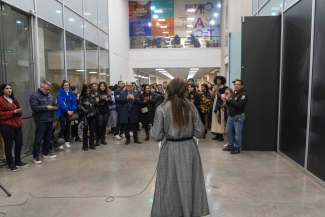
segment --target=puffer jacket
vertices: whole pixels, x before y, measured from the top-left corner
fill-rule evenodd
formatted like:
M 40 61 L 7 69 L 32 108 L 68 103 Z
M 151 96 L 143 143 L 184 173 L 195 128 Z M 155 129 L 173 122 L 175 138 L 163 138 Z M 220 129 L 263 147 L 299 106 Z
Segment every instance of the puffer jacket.
M 58 105 L 59 109 L 57 111 L 53 112 L 60 117 L 65 113 L 66 113 L 69 111 L 76 111 L 77 109 L 77 105 L 76 100 L 73 93 L 71 89 L 69 89 L 68 95 L 66 92 L 64 89 L 65 88 L 60 88 L 58 92 L 57 97 Z
M 54 106 L 54 100 L 51 94 L 43 94 L 38 88 L 38 91 L 31 95 L 30 100 L 30 105 L 33 112 L 34 121 L 37 122 L 53 122 L 54 115 L 54 111 L 50 110 L 47 109 L 47 106 Z

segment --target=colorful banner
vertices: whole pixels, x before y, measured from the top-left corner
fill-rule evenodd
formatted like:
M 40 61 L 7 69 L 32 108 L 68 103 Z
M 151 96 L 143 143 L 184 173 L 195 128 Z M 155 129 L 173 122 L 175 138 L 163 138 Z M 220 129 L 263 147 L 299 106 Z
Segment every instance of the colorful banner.
M 164 0 L 162 1 L 153 1 L 151 2 L 151 6 L 152 10 L 151 11 L 152 18 L 174 18 L 174 0 Z
M 152 19 L 152 36 L 174 36 L 174 18 L 163 18 L 161 19 Z
M 151 11 L 150 6 L 151 8 L 151 2 L 149 1 L 130 1 L 129 4 L 129 19 L 134 19 L 147 18 L 151 18 Z
M 151 19 L 149 18 L 145 18 L 147 19 L 130 19 L 129 22 L 129 33 L 130 37 L 141 36 L 151 36 Z

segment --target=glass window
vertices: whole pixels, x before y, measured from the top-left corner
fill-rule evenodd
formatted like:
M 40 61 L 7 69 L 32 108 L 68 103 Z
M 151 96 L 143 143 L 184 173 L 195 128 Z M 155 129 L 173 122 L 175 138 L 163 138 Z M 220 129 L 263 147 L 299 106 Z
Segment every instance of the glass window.
M 109 38 L 107 34 L 101 31 L 99 31 L 99 45 L 107 49 L 109 48 Z
M 38 16 L 61 27 L 63 27 L 62 7 L 62 4 L 57 1 L 49 0 L 37 0 L 37 10 Z
M 298 1 L 296 0 L 284 0 L 284 9 L 286 9 L 290 7 L 290 5 L 291 7 L 293 3 Z
M 66 46 L 67 76 L 67 80 L 70 81 L 71 85 L 77 86 L 79 89 L 82 88 L 82 84 L 85 84 L 85 80 L 84 59 L 84 39 L 80 37 L 69 32 L 66 32 Z
M 110 85 L 110 80 L 109 75 L 110 77 L 109 68 L 109 51 L 104 48 L 100 47 L 100 56 L 99 67 L 99 71 L 100 81 L 106 81 L 107 84 Z
M 282 0 L 270 0 L 259 12 L 259 16 L 276 16 L 279 14 L 276 12 L 282 12 Z
M 266 2 L 268 1 L 266 0 L 258 0 L 258 5 L 260 10 L 265 3 Z
M 64 3 L 72 9 L 82 15 L 82 0 L 65 0 Z
M 109 17 L 108 2 L 107 0 L 98 0 L 98 24 L 99 28 L 108 33 L 108 28 L 109 24 L 108 21 Z
M 65 8 L 65 28 L 69 31 L 73 33 L 78 35 L 79 36 L 83 36 L 83 20 L 81 16 L 77 15 L 77 14 L 66 7 Z
M 258 0 L 252 0 L 252 11 L 253 13 L 251 14 L 255 14 L 257 12 L 258 8 Z
M 90 22 L 85 21 L 84 28 L 85 26 L 85 39 L 86 39 L 96 44 L 98 44 L 98 28 L 90 23 Z
M 64 52 L 63 29 L 49 23 L 38 18 L 38 33 L 39 45 L 40 75 L 40 81 L 49 80 L 52 84 L 52 93 L 57 93 L 60 85 L 65 78 L 64 65 Z
M 22 0 L 24 1 L 20 0 L 4 0 L 4 2 L 7 2 L 11 4 L 22 8 L 22 9 L 26 9 L 28 11 L 32 9 L 34 10 L 34 0 Z
M 97 0 L 84 0 L 84 15 L 85 19 L 86 19 L 92 23 L 97 26 Z
M 98 56 L 98 45 L 88 41 L 86 41 L 86 62 L 87 82 L 90 83 L 97 82 L 99 81 L 99 77 Z

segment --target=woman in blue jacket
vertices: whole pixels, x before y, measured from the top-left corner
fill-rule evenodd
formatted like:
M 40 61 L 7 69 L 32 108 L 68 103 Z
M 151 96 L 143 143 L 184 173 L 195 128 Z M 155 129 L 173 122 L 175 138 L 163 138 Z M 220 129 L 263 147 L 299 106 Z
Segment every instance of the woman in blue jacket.
M 70 85 L 68 81 L 64 80 L 58 92 L 57 97 L 58 108 L 60 108 L 54 113 L 59 116 L 60 126 L 60 130 L 59 137 L 65 139 L 65 145 L 68 150 L 71 146 L 69 141 L 70 133 L 70 121 L 68 117 L 74 113 L 72 112 L 77 110 L 76 100 L 72 91 L 70 88 Z M 60 145 L 59 149 L 64 149 L 64 147 Z

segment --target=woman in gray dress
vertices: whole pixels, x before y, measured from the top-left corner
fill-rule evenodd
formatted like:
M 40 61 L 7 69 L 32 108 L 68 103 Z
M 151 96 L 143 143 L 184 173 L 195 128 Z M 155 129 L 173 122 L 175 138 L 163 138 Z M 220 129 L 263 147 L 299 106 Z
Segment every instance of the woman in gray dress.
M 187 100 L 187 84 L 182 78 L 175 78 L 167 86 L 167 97 L 164 103 L 157 108 L 155 115 L 155 123 L 152 129 L 152 137 L 157 141 L 162 141 L 165 137 L 166 139 L 161 148 L 157 169 L 157 173 L 154 199 L 151 212 L 151 217 L 195 217 L 204 216 L 209 214 L 209 210 L 206 193 L 205 184 L 200 155 L 197 145 L 193 137 L 202 138 L 204 134 L 204 128 L 197 110 L 194 105 Z

